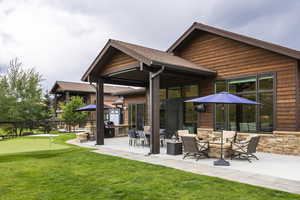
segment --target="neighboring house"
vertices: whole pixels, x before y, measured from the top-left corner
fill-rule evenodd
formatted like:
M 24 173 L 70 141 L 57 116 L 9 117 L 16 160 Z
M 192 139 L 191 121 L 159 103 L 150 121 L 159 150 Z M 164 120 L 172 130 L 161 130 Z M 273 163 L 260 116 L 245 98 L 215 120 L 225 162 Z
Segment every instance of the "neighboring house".
M 107 83 L 141 87 L 145 87 L 147 96 L 145 105 L 150 114 L 145 114 L 146 124 L 152 125 L 152 133 L 156 135 L 160 128 L 164 128 L 172 132 L 181 129 L 207 128 L 213 130 L 234 130 L 242 134 L 262 133 L 260 151 L 300 155 L 300 71 L 299 66 L 300 52 L 295 50 L 202 24 L 194 23 L 168 50 L 162 51 L 124 42 L 113 40 L 109 40 L 103 49 L 83 76 L 81 81 L 90 81 L 99 84 Z M 261 102 L 261 106 L 249 105 L 225 105 L 225 120 L 222 114 L 222 106 L 206 105 L 206 109 L 201 112 L 196 112 L 194 103 L 185 103 L 184 101 L 191 98 L 207 95 L 222 91 L 226 91 L 256 101 Z M 151 153 L 159 153 L 159 138 L 154 138 Z M 98 134 L 100 139 L 102 134 L 99 129 Z M 137 125 L 138 129 L 142 128 Z M 159 137 L 155 135 L 151 137 Z M 99 144 L 103 143 L 99 140 Z
M 115 102 L 115 105 L 121 108 L 122 114 L 123 120 L 122 118 L 123 125 L 129 127 L 131 130 L 131 128 L 135 128 L 141 130 L 142 130 L 144 126 L 145 126 L 147 121 L 146 102 L 146 89 L 144 88 L 140 88 L 138 89 L 133 89 L 122 91 L 112 93 L 112 95 L 117 96 L 119 97 L 118 101 Z
M 50 93 L 54 95 L 54 101 L 55 115 L 58 116 L 58 114 L 62 112 L 59 106 L 61 103 L 65 103 L 69 101 L 72 96 L 78 96 L 82 97 L 84 102 L 86 105 L 91 104 L 96 104 L 96 94 L 95 96 L 96 91 L 95 86 L 90 84 L 85 83 L 73 82 L 60 81 L 56 81 L 50 92 Z M 116 107 L 112 104 L 119 98 L 111 94 L 115 92 L 126 91 L 130 89 L 129 87 L 116 86 L 108 85 L 104 85 L 104 103 L 108 108 L 105 113 L 105 119 L 108 121 L 112 121 L 118 124 L 120 120 L 120 110 L 115 108 Z M 96 118 L 95 112 L 89 112 L 89 120 L 95 120 Z

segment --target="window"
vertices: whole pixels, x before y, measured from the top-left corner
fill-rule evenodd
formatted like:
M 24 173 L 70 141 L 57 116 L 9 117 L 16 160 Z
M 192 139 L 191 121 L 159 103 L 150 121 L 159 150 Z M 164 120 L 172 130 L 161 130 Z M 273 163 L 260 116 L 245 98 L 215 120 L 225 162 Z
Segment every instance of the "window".
M 192 127 L 194 131 L 190 131 L 195 133 L 196 129 L 197 119 L 197 112 L 195 111 L 195 107 L 193 103 L 185 103 L 184 101 L 192 97 L 199 97 L 199 84 L 192 84 L 194 85 L 189 85 L 174 87 L 169 87 L 166 89 L 160 89 L 160 127 L 164 129 L 174 125 L 170 125 L 171 118 L 173 117 L 177 118 L 176 127 L 182 129 L 183 127 L 188 128 Z M 173 106 L 169 106 L 174 103 L 174 109 Z M 173 112 L 173 109 L 178 111 Z
M 215 82 L 215 92 L 218 93 L 222 92 L 227 91 L 226 81 L 224 80 L 219 80 Z
M 167 98 L 166 89 L 160 89 L 160 100 L 165 100 Z
M 272 90 L 273 88 L 273 76 L 271 75 L 263 75 L 265 76 L 260 76 L 259 79 L 259 90 Z
M 220 80 L 215 82 L 215 92 L 228 91 L 233 94 L 240 96 L 244 98 L 260 102 L 260 105 L 238 105 L 234 104 L 228 105 L 215 105 L 215 129 L 218 130 L 224 129 L 229 130 L 233 130 L 243 132 L 272 132 L 273 128 L 273 87 L 274 89 L 273 80 L 273 74 L 258 74 L 260 75 L 244 78 L 225 80 Z
M 143 103 L 130 103 L 128 106 L 128 120 L 129 126 L 131 129 L 134 128 L 138 130 L 143 130 L 143 129 L 145 122 L 145 113 L 146 115 L 145 108 L 145 104 Z
M 172 88 L 168 88 L 168 98 L 180 98 L 181 96 L 181 88 L 179 87 L 170 87 Z
M 192 102 L 188 102 L 184 103 L 184 123 L 187 124 L 192 124 L 197 123 L 197 112 L 195 110 L 194 103 Z
M 241 132 L 256 132 L 257 128 L 256 127 L 256 105 L 238 104 L 239 105 L 233 104 L 228 106 L 229 118 L 229 130 L 237 130 Z M 251 100 L 256 101 L 256 94 L 248 94 L 246 95 L 238 95 L 240 96 L 247 99 Z
M 225 125 L 226 123 L 226 119 L 225 114 L 226 116 L 225 107 L 223 104 L 216 104 L 215 107 L 215 129 L 218 130 L 222 130 L 226 129 Z
M 254 92 L 256 89 L 256 77 L 253 78 L 243 79 L 230 80 L 228 83 L 229 83 L 229 92 L 232 93 L 252 92 Z
M 136 128 L 136 104 L 129 104 L 128 107 L 128 119 L 129 127 L 132 128 Z
M 260 127 L 261 131 L 267 132 L 271 132 L 273 127 L 273 93 L 261 93 L 259 97 L 259 102 L 261 103 L 260 108 Z
M 186 86 L 183 86 L 182 89 L 183 97 L 197 97 L 199 93 L 198 92 L 198 85 L 190 85 Z

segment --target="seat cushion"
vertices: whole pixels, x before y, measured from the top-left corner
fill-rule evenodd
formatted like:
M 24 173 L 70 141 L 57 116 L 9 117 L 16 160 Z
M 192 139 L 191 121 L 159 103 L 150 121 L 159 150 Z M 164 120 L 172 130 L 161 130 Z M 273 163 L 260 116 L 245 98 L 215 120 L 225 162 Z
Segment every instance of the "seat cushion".
M 244 147 L 237 145 L 232 145 L 232 150 L 237 151 L 242 151 L 247 152 L 247 146 L 242 146 Z
M 213 142 L 215 143 L 209 143 L 209 147 L 212 148 L 221 148 L 221 143 L 217 143 Z M 231 148 L 231 143 L 224 143 L 223 146 L 223 148 Z

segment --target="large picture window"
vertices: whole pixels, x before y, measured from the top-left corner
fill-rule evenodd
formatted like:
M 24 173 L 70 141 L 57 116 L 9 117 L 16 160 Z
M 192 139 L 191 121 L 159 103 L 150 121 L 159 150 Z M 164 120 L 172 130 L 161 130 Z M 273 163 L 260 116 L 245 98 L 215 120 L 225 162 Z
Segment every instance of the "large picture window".
M 215 93 L 227 91 L 238 96 L 243 97 L 250 100 L 257 101 L 261 103 L 260 105 L 238 105 L 234 104 L 228 105 L 215 105 L 215 130 L 232 130 L 242 132 L 273 132 L 273 99 L 274 77 L 273 73 L 267 74 L 259 74 L 255 76 L 250 76 L 245 78 L 241 78 L 224 80 L 217 80 L 215 83 Z
M 165 89 L 160 89 L 160 127 L 164 129 L 174 130 L 185 129 L 191 130 L 190 133 L 195 133 L 197 125 L 197 112 L 195 111 L 195 107 L 194 103 L 188 103 L 184 101 L 194 97 L 199 97 L 199 84 L 192 84 L 190 85 L 186 85 L 175 87 L 168 87 Z

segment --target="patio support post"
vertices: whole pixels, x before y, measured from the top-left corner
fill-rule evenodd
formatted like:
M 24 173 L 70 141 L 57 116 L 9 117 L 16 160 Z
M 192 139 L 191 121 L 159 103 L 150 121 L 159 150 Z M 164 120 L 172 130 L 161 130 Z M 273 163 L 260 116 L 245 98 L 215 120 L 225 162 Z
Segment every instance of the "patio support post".
M 160 98 L 159 94 L 160 84 L 160 78 L 159 74 L 155 74 L 151 72 L 150 73 L 150 100 L 150 111 L 151 115 L 150 117 L 151 129 L 150 146 L 151 154 L 159 154 L 160 152 Z
M 104 96 L 103 81 L 104 80 L 100 79 L 97 81 L 96 92 L 96 145 L 104 145 Z

